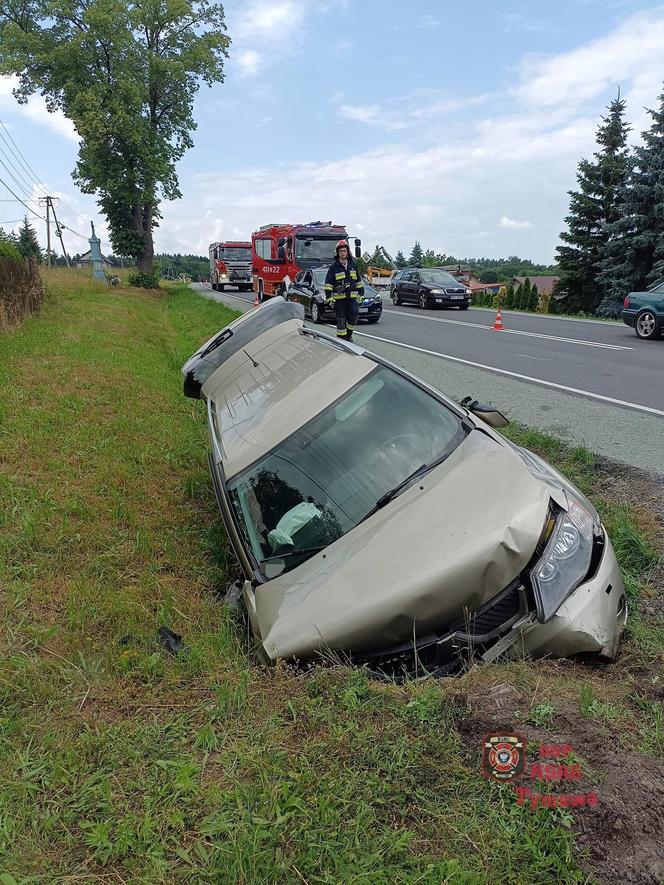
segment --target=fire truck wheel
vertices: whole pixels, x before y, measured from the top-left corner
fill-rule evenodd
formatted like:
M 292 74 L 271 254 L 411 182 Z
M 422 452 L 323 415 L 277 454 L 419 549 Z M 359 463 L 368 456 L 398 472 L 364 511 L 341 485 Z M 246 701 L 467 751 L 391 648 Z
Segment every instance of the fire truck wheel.
M 216 291 L 217 289 L 217 283 L 213 282 L 211 284 L 211 288 Z
M 218 284 L 217 288 L 219 292 L 224 292 L 225 286 L 222 284 Z

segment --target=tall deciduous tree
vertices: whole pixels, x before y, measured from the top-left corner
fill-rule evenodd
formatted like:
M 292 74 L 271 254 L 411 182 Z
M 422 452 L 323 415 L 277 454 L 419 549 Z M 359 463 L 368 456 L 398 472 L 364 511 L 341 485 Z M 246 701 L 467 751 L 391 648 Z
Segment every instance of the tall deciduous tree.
M 664 91 L 659 95 L 660 105 L 659 110 L 648 110 L 653 122 L 650 129 L 642 134 L 643 144 L 635 148 L 626 182 L 620 191 L 617 218 L 608 228 L 609 238 L 605 248 L 599 279 L 606 293 L 597 312 L 604 316 L 619 316 L 625 295 L 634 290 L 643 290 L 664 277 Z
M 591 160 L 581 159 L 577 170 L 578 191 L 570 191 L 570 214 L 565 218 L 568 229 L 559 235 L 565 244 L 556 249 L 560 279 L 556 292 L 565 296 L 557 302 L 557 309 L 567 312 L 593 312 L 600 302 L 603 292 L 597 278 L 608 237 L 608 227 L 618 219 L 618 194 L 625 181 L 628 168 L 628 153 L 627 138 L 630 127 L 625 123 L 625 101 L 618 97 L 612 101 L 598 129 L 596 138 L 599 149 Z
M 42 258 L 42 252 L 34 229 L 29 222 L 26 215 L 19 231 L 18 237 L 15 245 L 24 258 L 33 257 L 36 261 L 41 262 Z
M 96 194 L 99 205 L 107 219 L 114 251 L 135 258 L 141 271 L 153 272 L 153 230 L 158 223 L 160 200 L 180 197 L 175 164 L 193 144 L 193 102 L 201 82 L 209 85 L 223 80 L 223 65 L 230 39 L 225 34 L 223 6 L 204 0 L 0 0 L 0 73 L 18 75 L 19 83 L 14 93 L 19 102 L 25 102 L 32 93 L 43 93 L 49 111 L 61 111 L 71 120 L 81 138 L 78 161 L 74 176 L 84 192 Z

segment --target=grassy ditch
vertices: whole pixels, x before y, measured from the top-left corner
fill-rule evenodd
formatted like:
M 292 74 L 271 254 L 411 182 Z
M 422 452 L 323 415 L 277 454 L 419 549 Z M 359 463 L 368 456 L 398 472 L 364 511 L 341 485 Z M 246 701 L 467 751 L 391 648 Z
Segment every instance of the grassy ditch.
M 638 614 L 641 598 L 657 591 L 649 582 L 658 558 L 646 513 L 598 493 L 598 470 L 588 455 L 514 428 L 593 494 L 613 530 L 636 610 L 619 671 L 566 663 L 515 663 L 473 670 L 460 679 L 400 686 L 371 684 L 361 672 L 330 668 L 298 676 L 286 668 L 264 669 L 247 653 L 245 638 L 221 608 L 217 596 L 231 570 L 207 470 L 205 429 L 201 405 L 182 398 L 179 367 L 195 348 L 235 314 L 180 287 L 161 292 L 109 289 L 60 272 L 49 277 L 46 305 L 17 331 L 0 338 L 0 882 L 111 881 L 169 882 L 584 883 L 593 858 L 574 841 L 578 823 L 568 812 L 519 808 L 512 792 L 480 777 L 478 733 L 490 719 L 485 702 L 497 684 L 510 683 L 515 704 L 503 721 L 538 736 L 565 731 L 560 714 L 574 710 L 578 721 L 620 736 L 645 758 L 661 756 L 662 703 L 643 686 L 661 670 L 655 617 Z M 156 640 L 160 625 L 183 635 L 188 652 L 173 658 Z

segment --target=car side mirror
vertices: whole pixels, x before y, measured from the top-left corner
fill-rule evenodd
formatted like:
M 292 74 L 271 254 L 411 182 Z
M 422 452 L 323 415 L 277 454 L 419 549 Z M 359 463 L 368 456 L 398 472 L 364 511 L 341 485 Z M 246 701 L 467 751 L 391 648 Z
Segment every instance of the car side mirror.
M 499 429 L 509 425 L 509 420 L 497 409 L 493 405 L 482 403 L 467 396 L 459 403 L 471 413 L 485 422 L 495 429 Z

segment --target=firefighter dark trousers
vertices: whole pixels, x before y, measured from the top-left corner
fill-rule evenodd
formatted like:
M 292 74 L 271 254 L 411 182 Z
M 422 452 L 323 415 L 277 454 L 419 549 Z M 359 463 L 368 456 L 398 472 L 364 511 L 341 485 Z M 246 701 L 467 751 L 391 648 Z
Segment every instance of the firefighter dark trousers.
M 344 298 L 336 298 L 335 302 L 337 333 L 337 337 L 343 337 L 349 340 L 352 338 L 352 333 L 357 325 L 359 310 L 357 299 L 352 297 L 346 297 Z

